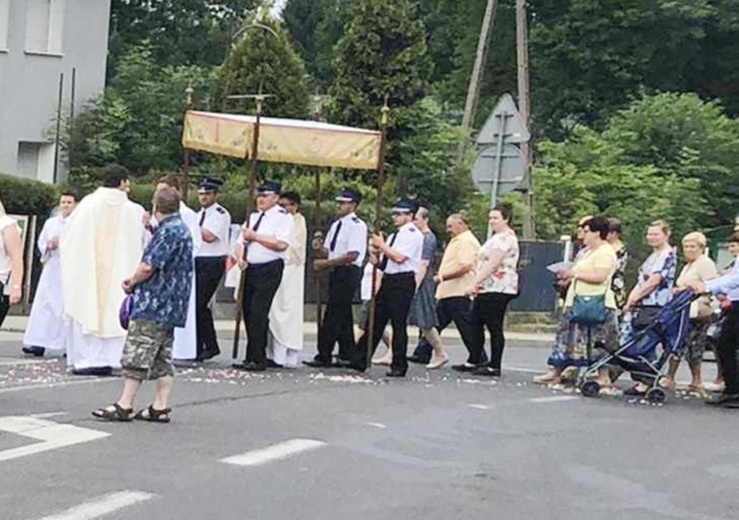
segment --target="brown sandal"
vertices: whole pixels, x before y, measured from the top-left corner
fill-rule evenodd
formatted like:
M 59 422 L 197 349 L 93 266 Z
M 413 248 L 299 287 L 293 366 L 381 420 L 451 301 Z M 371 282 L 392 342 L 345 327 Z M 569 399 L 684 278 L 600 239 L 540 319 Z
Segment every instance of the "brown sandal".
M 171 412 L 171 408 L 166 408 L 162 410 L 157 410 L 151 405 L 147 408 L 143 409 L 136 413 L 133 419 L 140 420 L 149 422 L 162 423 L 169 423 L 170 419 L 169 415 Z
M 115 403 L 105 408 L 101 408 L 92 412 L 94 417 L 108 421 L 117 422 L 128 422 L 132 420 L 131 416 L 133 412 L 132 408 L 127 409 L 123 408 L 117 403 Z M 113 410 L 109 410 L 110 406 L 114 408 Z

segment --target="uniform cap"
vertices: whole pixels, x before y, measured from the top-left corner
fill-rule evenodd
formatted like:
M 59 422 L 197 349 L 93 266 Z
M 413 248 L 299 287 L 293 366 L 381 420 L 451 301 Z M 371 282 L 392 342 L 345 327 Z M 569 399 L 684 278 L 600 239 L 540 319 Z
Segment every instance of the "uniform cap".
M 336 195 L 335 200 L 338 202 L 353 202 L 357 204 L 361 202 L 362 198 L 361 194 L 357 191 L 350 188 L 343 189 Z
M 416 213 L 418 209 L 418 205 L 416 202 L 409 200 L 400 200 L 395 203 L 392 209 L 392 213 Z
M 215 191 L 219 191 L 223 184 L 222 180 L 210 177 L 206 177 L 201 180 L 199 187 L 198 193 L 202 194 Z
M 257 187 L 257 194 L 275 195 L 279 195 L 281 192 L 281 184 L 277 182 L 266 181 Z

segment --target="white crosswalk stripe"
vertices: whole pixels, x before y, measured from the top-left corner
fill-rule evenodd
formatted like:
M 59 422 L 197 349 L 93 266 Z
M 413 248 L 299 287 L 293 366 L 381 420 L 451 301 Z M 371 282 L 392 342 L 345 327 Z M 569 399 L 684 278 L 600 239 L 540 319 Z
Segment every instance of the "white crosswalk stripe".
M 323 447 L 327 444 L 321 441 L 306 439 L 292 439 L 263 449 L 255 450 L 222 459 L 221 462 L 229 464 L 244 466 L 257 466 L 278 460 L 284 459 L 303 452 L 310 451 Z
M 73 507 L 65 511 L 41 518 L 40 520 L 93 520 L 117 511 L 151 499 L 156 495 L 140 491 L 125 490 L 104 495 Z

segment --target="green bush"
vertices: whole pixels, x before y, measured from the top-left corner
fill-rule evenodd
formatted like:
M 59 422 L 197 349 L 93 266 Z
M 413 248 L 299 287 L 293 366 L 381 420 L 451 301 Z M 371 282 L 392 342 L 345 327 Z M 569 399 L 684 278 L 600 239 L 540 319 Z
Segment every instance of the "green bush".
M 0 197 L 8 214 L 27 215 L 48 215 L 56 205 L 57 193 L 57 187 L 34 180 L 25 179 L 4 174 L 0 174 Z

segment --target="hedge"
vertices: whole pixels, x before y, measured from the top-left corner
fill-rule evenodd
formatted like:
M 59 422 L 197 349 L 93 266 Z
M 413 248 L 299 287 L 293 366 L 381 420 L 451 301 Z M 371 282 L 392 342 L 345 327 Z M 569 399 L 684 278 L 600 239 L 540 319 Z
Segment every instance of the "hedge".
M 22 178 L 4 174 L 0 174 L 0 197 L 8 214 L 25 215 L 34 215 L 45 216 L 50 214 L 57 203 L 58 187 L 34 180 Z

